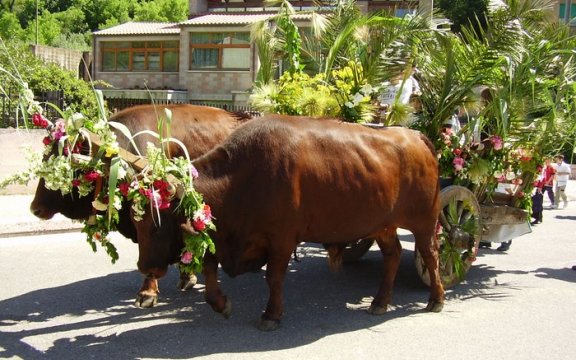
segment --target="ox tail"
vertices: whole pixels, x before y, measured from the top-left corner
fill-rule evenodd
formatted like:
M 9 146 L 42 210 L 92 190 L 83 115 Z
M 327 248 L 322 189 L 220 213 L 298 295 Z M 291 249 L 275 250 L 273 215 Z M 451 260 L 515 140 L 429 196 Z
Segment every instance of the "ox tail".
M 328 262 L 330 270 L 334 272 L 338 272 L 342 268 L 343 258 L 343 252 L 345 248 L 345 245 L 331 244 L 324 244 L 325 247 L 328 253 Z

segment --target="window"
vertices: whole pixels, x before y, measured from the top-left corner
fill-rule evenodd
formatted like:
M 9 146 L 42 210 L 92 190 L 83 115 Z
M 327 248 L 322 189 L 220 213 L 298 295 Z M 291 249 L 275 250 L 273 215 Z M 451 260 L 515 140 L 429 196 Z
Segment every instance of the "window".
M 108 41 L 101 43 L 102 55 L 102 70 L 111 72 L 118 71 L 142 71 L 165 72 L 178 72 L 179 45 L 179 41 L 148 41 L 116 42 Z
M 190 33 L 190 70 L 206 70 L 210 69 L 221 70 L 250 70 L 250 40 L 249 33 L 245 32 L 241 33 L 229 32 L 231 33 Z

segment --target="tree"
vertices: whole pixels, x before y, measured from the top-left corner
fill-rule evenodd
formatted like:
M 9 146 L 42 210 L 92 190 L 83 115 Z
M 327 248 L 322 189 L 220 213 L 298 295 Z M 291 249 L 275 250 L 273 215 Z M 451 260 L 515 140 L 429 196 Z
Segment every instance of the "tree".
M 62 25 L 56 16 L 45 9 L 38 18 L 38 39 L 36 39 L 36 26 L 30 26 L 25 29 L 26 39 L 31 42 L 37 42 L 42 45 L 53 46 L 59 37 L 62 32 Z
M 0 37 L 8 39 L 23 39 L 24 31 L 20 25 L 18 19 L 14 13 L 8 12 L 2 12 L 0 15 Z
M 14 13 L 15 7 L 17 0 L 0 0 L 0 8 L 2 8 L 2 10 L 6 10 L 11 13 Z
M 490 0 L 438 0 L 435 4 L 452 23 L 452 30 L 455 32 L 460 32 L 461 28 L 470 24 L 473 24 L 475 29 L 486 26 L 486 20 L 485 15 L 487 11 Z
M 188 0 L 144 0 L 134 6 L 134 20 L 139 21 L 177 22 L 180 22 L 186 20 L 188 16 L 188 7 L 189 3 Z
M 95 0 L 91 1 L 87 1 L 82 8 L 85 14 L 86 20 L 89 30 L 94 31 L 110 26 L 130 21 L 132 18 L 134 10 L 137 0 Z

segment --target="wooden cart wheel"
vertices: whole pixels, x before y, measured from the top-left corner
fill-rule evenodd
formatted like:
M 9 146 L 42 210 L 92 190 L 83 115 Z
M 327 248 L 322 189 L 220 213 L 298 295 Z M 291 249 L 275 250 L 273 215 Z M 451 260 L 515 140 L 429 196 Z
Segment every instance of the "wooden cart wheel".
M 375 239 L 367 238 L 365 239 L 360 239 L 348 244 L 344 250 L 342 256 L 345 263 L 359 260 L 370 248 L 374 243 Z
M 448 288 L 462 281 L 472 264 L 475 260 L 481 237 L 481 224 L 480 207 L 476 198 L 472 192 L 463 186 L 449 186 L 441 190 L 440 197 L 441 207 L 438 222 L 438 236 L 440 248 L 439 254 L 440 266 L 440 276 L 444 287 Z M 418 272 L 424 283 L 430 286 L 430 278 L 426 267 L 419 252 L 415 249 L 416 267 Z

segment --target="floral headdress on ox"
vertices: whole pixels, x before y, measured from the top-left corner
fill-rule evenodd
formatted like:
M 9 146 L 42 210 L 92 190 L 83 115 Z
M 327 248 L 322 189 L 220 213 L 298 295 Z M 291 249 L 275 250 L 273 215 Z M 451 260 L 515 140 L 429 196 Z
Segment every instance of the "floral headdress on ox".
M 110 256 L 113 263 L 119 258 L 116 248 L 108 238 L 109 231 L 115 231 L 119 218 L 118 212 L 126 199 L 131 201 L 136 220 L 140 220 L 148 206 L 155 213 L 169 208 L 176 203 L 174 211 L 180 211 L 192 224 L 196 232 L 185 236 L 185 245 L 182 250 L 180 267 L 187 272 L 200 272 L 205 251 L 215 252 L 214 243 L 206 231 L 215 230 L 209 206 L 204 203 L 201 195 L 194 189 L 193 180 L 198 177 L 198 173 L 191 163 L 185 147 L 180 141 L 170 138 L 163 138 L 155 132 L 145 130 L 134 135 L 122 124 L 105 120 L 102 93 L 96 90 L 102 117 L 96 120 L 88 119 L 81 114 L 58 110 L 61 118 L 53 122 L 44 117 L 42 104 L 34 100 L 34 95 L 26 84 L 22 82 L 22 93 L 20 97 L 20 104 L 24 117 L 30 116 L 33 126 L 46 129 L 49 133 L 43 138 L 45 161 L 39 161 L 39 157 L 32 159 L 28 170 L 0 182 L 0 188 L 13 183 L 25 184 L 35 178 L 44 178 L 46 187 L 51 190 L 59 191 L 64 195 L 70 194 L 75 187 L 80 197 L 85 196 L 94 191 L 93 207 L 95 212 L 84 224 L 83 232 L 87 234 L 87 241 L 95 252 L 99 243 Z M 142 134 L 152 135 L 159 139 L 161 148 L 149 143 L 146 156 L 141 157 L 133 139 Z M 134 155 L 120 148 L 112 128 L 116 129 L 131 141 L 139 155 Z M 168 158 L 164 150 L 166 142 L 174 142 L 183 148 L 186 157 Z M 166 120 L 169 129 L 171 119 L 171 111 L 166 109 Z M 81 154 L 82 147 L 88 144 L 88 155 Z M 163 129 L 163 119 L 159 119 L 159 129 Z M 179 202 L 173 201 L 177 197 Z

